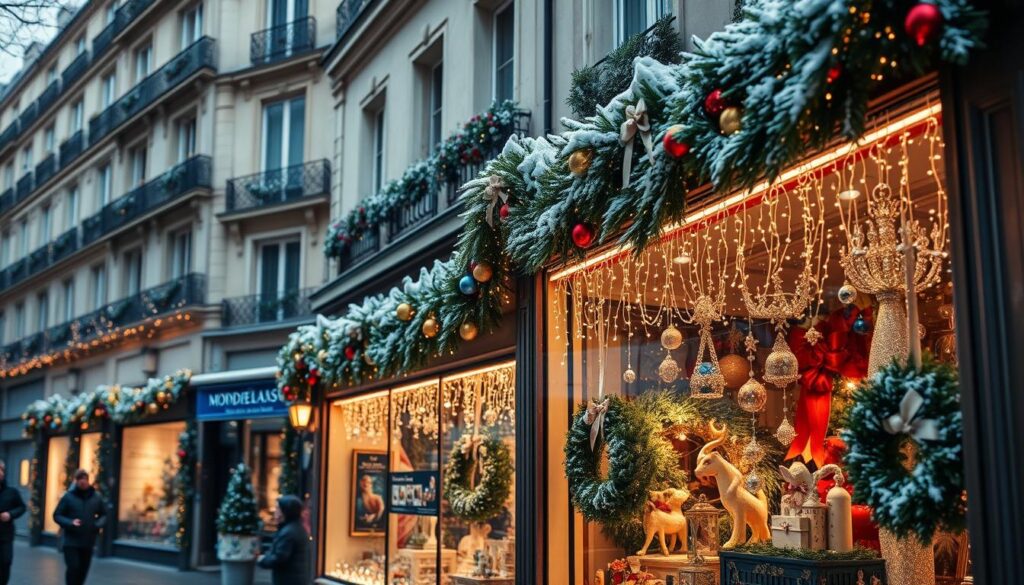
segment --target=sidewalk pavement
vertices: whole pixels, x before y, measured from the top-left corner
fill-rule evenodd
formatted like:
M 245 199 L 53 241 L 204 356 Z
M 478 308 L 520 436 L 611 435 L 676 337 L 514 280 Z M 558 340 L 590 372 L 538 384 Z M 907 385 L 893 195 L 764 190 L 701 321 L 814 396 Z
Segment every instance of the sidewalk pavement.
M 94 557 L 86 585 L 170 585 L 174 584 L 203 585 L 216 585 L 220 583 L 220 572 L 206 572 L 194 571 L 182 572 L 172 568 L 114 558 L 102 558 Z M 31 547 L 19 539 L 14 546 L 14 559 L 10 585 L 64 585 L 64 571 L 63 556 L 50 547 Z M 270 585 L 270 575 L 268 571 L 257 569 L 255 585 Z

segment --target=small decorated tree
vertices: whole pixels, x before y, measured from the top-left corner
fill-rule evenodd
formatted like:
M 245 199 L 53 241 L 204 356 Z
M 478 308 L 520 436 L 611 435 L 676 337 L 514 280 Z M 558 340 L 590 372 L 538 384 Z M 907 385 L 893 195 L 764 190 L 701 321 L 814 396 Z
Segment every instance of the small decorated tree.
M 250 469 L 241 462 L 233 471 L 225 496 L 219 508 L 216 523 L 219 535 L 218 542 L 218 557 L 222 562 L 222 585 L 250 585 L 253 581 L 255 561 L 259 551 L 259 541 L 258 532 L 260 528 L 257 505 L 252 486 Z

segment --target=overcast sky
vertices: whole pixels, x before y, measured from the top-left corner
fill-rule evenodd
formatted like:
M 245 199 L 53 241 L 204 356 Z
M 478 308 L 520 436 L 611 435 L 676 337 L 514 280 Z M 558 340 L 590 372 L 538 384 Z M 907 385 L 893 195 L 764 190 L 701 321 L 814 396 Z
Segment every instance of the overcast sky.
M 22 67 L 23 45 L 32 40 L 40 41 L 45 44 L 51 40 L 57 32 L 56 21 L 57 7 L 63 5 L 75 7 L 80 5 L 84 0 L 54 0 L 52 8 L 44 9 L 43 18 L 47 25 L 38 27 L 26 27 L 6 16 L 0 17 L 0 38 L 9 42 L 13 35 L 17 37 L 9 47 L 7 51 L 0 51 L 0 83 L 7 83 Z

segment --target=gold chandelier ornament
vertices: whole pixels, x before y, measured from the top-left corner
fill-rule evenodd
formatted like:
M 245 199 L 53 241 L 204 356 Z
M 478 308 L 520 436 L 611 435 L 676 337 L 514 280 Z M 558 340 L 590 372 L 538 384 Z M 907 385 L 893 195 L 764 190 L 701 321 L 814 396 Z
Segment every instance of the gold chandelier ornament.
M 867 217 L 861 221 L 858 199 L 837 204 L 847 241 L 839 256 L 847 281 L 855 290 L 876 296 L 878 305 L 868 363 L 868 376 L 872 375 L 895 357 L 903 358 L 908 355 L 910 344 L 907 293 L 915 295 L 939 282 L 946 255 L 948 214 L 945 202 L 946 195 L 937 163 L 941 149 L 940 129 L 936 118 L 929 118 L 923 137 L 915 142 L 926 150 L 929 180 L 928 192 L 935 195 L 934 205 L 927 212 L 926 227 L 919 218 L 924 204 L 911 198 L 911 151 L 915 141 L 908 132 L 901 135 L 895 154 L 900 158 L 895 165 L 890 162 L 891 151 L 878 143 L 871 148 L 867 157 L 873 172 L 863 171 L 861 182 L 876 181 L 864 203 Z M 850 181 L 854 180 L 857 166 L 851 164 Z
M 696 356 L 697 362 L 690 380 L 690 397 L 706 399 L 723 397 L 726 382 L 720 367 L 711 334 L 711 323 L 720 317 L 720 312 L 711 298 L 707 294 L 699 296 L 693 310 L 693 321 L 699 325 L 700 331 L 700 341 Z M 703 361 L 706 354 L 707 360 Z

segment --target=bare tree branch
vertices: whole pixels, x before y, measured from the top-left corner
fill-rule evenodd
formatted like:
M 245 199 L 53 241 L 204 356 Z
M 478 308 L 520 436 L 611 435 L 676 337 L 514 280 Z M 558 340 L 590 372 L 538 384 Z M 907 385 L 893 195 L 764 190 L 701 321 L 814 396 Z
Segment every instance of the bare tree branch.
M 57 15 L 62 8 L 74 9 L 73 1 L 69 0 L 0 0 L 0 51 L 11 57 L 24 57 L 25 52 L 32 42 L 45 40 L 51 38 L 57 27 Z

